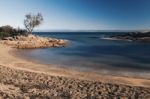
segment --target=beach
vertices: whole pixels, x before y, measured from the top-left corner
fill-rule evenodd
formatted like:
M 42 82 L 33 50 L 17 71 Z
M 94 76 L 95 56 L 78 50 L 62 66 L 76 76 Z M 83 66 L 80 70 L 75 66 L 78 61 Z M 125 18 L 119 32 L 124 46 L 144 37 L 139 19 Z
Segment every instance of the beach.
M 80 0 L 76 1 L 70 0 L 59 0 L 61 1 L 53 0 L 12 0 L 1 0 L 0 7 L 1 11 L 0 26 L 0 99 L 150 99 L 150 22 L 148 21 L 150 17 L 150 0 Z
M 1 86 L 0 93 L 1 97 L 17 98 L 38 97 L 44 98 L 48 97 L 64 99 L 79 98 L 91 97 L 92 98 L 96 97 L 96 99 L 100 99 L 100 97 L 105 97 L 106 99 L 110 97 L 124 97 L 125 99 L 131 97 L 134 99 L 137 99 L 137 97 L 141 97 L 145 99 L 149 99 L 150 97 L 150 81 L 149 79 L 145 79 L 128 77 L 122 77 L 110 75 L 103 75 L 97 74 L 93 72 L 83 72 L 75 70 L 59 68 L 55 66 L 49 66 L 37 63 L 27 60 L 22 59 L 22 58 L 15 55 L 17 51 L 17 49 L 4 45 L 0 44 L 0 55 L 1 53 L 0 60 L 0 71 L 1 75 L 0 76 L 1 80 L 0 83 L 2 87 Z

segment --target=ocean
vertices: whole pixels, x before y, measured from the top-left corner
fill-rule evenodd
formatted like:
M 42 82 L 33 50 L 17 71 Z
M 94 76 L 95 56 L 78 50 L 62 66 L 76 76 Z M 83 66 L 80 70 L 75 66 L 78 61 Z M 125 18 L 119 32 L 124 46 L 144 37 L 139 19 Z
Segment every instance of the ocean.
M 22 49 L 18 50 L 19 55 L 20 55 L 24 58 L 41 63 L 46 64 L 53 64 L 59 67 L 59 68 L 63 68 L 74 69 L 82 71 L 91 71 L 93 72 L 106 74 L 117 75 L 129 76 L 142 77 L 149 79 L 150 79 L 150 43 L 133 42 L 127 41 L 115 40 L 103 39 L 112 35 L 120 34 L 119 32 L 115 33 L 116 32 L 109 33 L 111 32 L 65 32 L 35 32 L 34 34 L 46 37 L 53 37 L 57 38 L 70 40 L 70 45 L 66 47 L 62 48 L 53 48 L 33 49 Z

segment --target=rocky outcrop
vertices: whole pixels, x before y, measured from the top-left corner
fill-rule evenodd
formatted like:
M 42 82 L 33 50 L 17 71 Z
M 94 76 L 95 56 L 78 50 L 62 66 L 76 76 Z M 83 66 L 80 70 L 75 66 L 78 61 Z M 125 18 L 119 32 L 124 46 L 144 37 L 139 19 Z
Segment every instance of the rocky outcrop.
M 19 36 L 4 38 L 4 39 L 0 41 L 0 43 L 4 44 L 9 45 L 15 48 L 25 49 L 34 48 L 40 48 L 55 47 L 64 47 L 68 45 L 69 41 L 65 40 L 52 38 L 46 37 L 42 37 L 34 35 L 29 35 L 27 36 Z
M 117 40 L 121 40 L 130 41 L 143 42 L 150 42 L 150 32 L 143 32 L 145 33 L 138 32 L 135 32 L 131 33 L 123 34 L 111 36 L 110 38 Z

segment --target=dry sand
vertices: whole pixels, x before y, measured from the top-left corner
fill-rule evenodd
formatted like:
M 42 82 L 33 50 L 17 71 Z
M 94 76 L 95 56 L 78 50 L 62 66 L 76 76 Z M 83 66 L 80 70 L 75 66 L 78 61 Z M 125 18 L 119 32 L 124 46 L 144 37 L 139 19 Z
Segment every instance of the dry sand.
M 108 75 L 103 75 L 97 74 L 93 72 L 82 72 L 75 70 L 70 70 L 66 69 L 58 68 L 54 66 L 50 66 L 35 63 L 31 61 L 24 60 L 20 57 L 16 57 L 14 53 L 13 52 L 17 50 L 9 47 L 5 45 L 0 44 L 0 74 L 1 72 L 0 79 L 0 96 L 4 98 L 8 97 L 9 98 L 15 99 L 28 98 L 33 98 L 37 97 L 42 98 L 48 98 L 48 97 L 59 99 L 69 99 L 73 98 L 77 99 L 90 97 L 90 99 L 101 99 L 101 97 L 105 97 L 106 99 L 110 99 L 110 97 L 124 97 L 124 99 L 129 99 L 127 98 L 136 99 L 150 99 L 150 80 L 146 79 L 135 78 L 129 77 L 123 77 Z

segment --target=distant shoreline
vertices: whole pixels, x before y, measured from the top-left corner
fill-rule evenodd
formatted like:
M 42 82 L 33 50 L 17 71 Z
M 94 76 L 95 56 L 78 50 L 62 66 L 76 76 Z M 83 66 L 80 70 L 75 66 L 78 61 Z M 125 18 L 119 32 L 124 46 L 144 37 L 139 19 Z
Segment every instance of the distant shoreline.
M 116 40 L 121 40 L 128 41 L 141 42 L 150 42 L 150 32 L 129 32 L 131 33 L 123 34 L 113 35 L 108 38 L 110 38 Z

